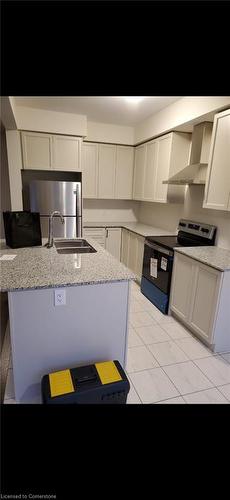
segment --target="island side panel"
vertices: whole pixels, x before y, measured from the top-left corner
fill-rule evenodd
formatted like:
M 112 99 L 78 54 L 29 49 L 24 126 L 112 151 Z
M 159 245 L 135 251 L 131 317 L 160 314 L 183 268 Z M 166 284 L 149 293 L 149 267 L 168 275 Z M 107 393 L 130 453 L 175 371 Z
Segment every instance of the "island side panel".
M 129 293 L 129 281 L 111 283 L 65 287 L 66 299 L 66 305 L 54 306 L 54 288 L 8 292 L 9 304 L 10 326 L 15 393 L 15 399 L 19 402 L 40 402 L 40 383 L 43 375 L 53 371 L 93 363 L 99 361 L 118 359 L 125 369 L 128 329 Z

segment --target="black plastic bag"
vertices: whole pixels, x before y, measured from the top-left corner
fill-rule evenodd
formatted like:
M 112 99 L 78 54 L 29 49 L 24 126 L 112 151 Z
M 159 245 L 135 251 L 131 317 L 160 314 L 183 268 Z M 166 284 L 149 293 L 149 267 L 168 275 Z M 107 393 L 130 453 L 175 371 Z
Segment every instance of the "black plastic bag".
M 4 211 L 3 215 L 5 234 L 6 243 L 9 247 L 14 248 L 26 247 L 42 245 L 41 231 L 40 220 L 40 215 L 38 212 L 22 211 Z

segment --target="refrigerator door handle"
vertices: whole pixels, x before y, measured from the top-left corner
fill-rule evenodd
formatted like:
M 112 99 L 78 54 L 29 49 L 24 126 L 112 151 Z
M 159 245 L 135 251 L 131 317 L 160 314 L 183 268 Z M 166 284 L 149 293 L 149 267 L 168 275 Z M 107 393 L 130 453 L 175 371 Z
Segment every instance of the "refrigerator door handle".
M 81 190 L 81 184 L 82 183 L 78 182 L 76 183 L 76 187 L 73 192 L 76 196 L 76 215 L 77 217 L 81 217 L 82 213 L 82 207 Z
M 76 222 L 76 237 L 78 238 L 82 238 L 82 217 L 77 217 Z

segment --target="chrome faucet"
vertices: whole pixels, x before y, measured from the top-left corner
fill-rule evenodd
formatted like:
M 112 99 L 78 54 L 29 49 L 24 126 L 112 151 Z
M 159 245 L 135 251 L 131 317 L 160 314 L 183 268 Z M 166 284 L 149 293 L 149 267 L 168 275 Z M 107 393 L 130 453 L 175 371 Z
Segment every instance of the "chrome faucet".
M 55 211 L 51 213 L 49 217 L 49 228 L 48 237 L 48 241 L 46 245 L 49 248 L 53 247 L 54 243 L 53 234 L 53 217 L 56 216 L 60 217 L 61 219 L 62 224 L 64 224 L 65 221 L 63 216 L 62 215 L 59 211 Z

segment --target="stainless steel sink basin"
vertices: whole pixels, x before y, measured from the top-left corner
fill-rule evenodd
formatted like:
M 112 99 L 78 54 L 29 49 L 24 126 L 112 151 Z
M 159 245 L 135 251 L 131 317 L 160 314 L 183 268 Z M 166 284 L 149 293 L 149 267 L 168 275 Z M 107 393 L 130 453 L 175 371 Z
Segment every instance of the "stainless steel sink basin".
M 54 244 L 56 248 L 58 253 L 63 254 L 71 254 L 88 253 L 92 253 L 97 251 L 84 239 L 57 239 L 59 240 L 54 240 Z

